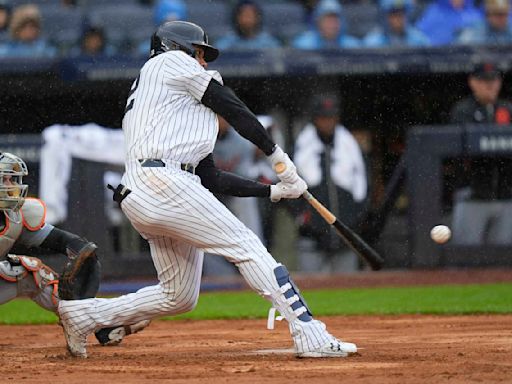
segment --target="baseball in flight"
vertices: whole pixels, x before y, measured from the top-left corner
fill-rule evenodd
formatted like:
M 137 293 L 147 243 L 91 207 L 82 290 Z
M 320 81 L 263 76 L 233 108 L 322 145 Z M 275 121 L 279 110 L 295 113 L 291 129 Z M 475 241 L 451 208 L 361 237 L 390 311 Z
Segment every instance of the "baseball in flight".
M 443 244 L 447 242 L 450 239 L 451 235 L 451 231 L 449 227 L 445 225 L 436 225 L 438 226 L 434 226 L 431 230 L 430 235 L 433 241 L 439 244 Z

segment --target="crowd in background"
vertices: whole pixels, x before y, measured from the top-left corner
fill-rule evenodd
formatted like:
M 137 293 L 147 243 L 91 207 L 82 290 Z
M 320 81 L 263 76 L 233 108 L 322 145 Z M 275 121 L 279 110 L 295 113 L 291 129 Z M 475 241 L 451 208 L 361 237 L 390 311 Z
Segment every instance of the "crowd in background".
M 188 20 L 202 25 L 210 35 L 210 40 L 222 50 L 253 50 L 289 47 L 307 50 L 322 49 L 374 47 L 479 45 L 499 45 L 512 43 L 510 0 L 303 0 L 244 0 L 240 1 L 220 0 L 110 0 L 0 0 L 0 57 L 28 57 L 87 56 L 92 57 L 122 55 L 145 56 L 149 50 L 149 37 L 157 25 L 167 20 Z

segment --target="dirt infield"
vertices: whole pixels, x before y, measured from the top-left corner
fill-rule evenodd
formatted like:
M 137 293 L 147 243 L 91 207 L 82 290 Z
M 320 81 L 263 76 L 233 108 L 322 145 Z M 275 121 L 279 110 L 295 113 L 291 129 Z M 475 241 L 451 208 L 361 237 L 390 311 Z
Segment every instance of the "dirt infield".
M 285 323 L 277 321 L 275 331 L 266 330 L 266 320 L 196 321 L 155 321 L 144 332 L 127 338 L 119 347 L 102 347 L 96 344 L 93 336 L 89 339 L 88 360 L 76 360 L 67 356 L 61 329 L 57 325 L 35 326 L 0 326 L 0 383 L 7 383 L 141 383 L 309 383 L 380 383 L 512 383 L 512 315 L 478 316 L 356 316 L 320 318 L 327 323 L 331 332 L 346 340 L 358 343 L 360 355 L 344 359 L 296 359 L 291 351 L 291 340 Z M 490 277 L 488 270 L 484 275 L 469 273 L 470 279 L 465 280 L 458 274 L 450 276 L 450 282 L 511 281 L 510 271 Z M 434 280 L 415 275 L 412 280 L 419 284 Z M 401 285 L 396 275 L 386 285 Z M 357 285 L 382 285 L 377 282 L 365 284 L 361 282 Z M 311 286 L 321 285 L 313 280 Z M 403 281 L 410 279 L 402 276 Z
M 160 383 L 335 383 L 477 383 L 512 383 L 512 315 L 502 316 L 468 316 L 446 317 L 419 316 L 381 317 L 330 317 L 324 319 L 332 332 L 358 344 L 361 355 L 343 359 L 297 359 L 290 353 L 291 343 L 285 323 L 279 323 L 274 331 L 268 331 L 264 320 L 236 321 L 156 321 L 141 334 L 133 335 L 117 347 L 100 347 L 90 338 L 89 357 L 86 361 L 67 358 L 59 326 L 4 326 L 0 328 L 2 335 L 0 365 L 0 382 L 5 383 Z

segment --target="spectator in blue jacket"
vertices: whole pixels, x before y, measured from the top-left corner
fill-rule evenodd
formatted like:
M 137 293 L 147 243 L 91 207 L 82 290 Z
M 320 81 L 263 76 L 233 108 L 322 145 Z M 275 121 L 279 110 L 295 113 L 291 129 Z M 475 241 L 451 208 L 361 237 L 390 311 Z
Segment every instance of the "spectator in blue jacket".
M 166 21 L 185 20 L 187 19 L 187 7 L 184 1 L 180 0 L 159 0 L 156 4 L 154 10 L 154 21 L 156 26 L 158 26 Z
M 423 46 L 431 45 L 429 39 L 421 32 L 408 23 L 408 17 L 411 13 L 413 8 L 412 0 L 382 0 L 380 4 L 382 19 L 382 25 L 377 27 L 366 35 L 363 41 L 364 45 L 370 47 L 374 47 Z
M 276 48 L 281 46 L 281 42 L 267 31 L 262 28 L 262 10 L 257 2 L 249 0 L 238 1 L 233 10 L 233 31 L 227 35 L 219 39 L 215 45 L 220 49 L 229 49 L 246 50 L 261 49 Z
M 474 5 L 472 0 L 437 0 L 428 6 L 416 23 L 416 27 L 428 37 L 433 45 L 449 45 L 456 42 L 461 31 L 481 21 L 482 17 L 481 13 Z
M 342 15 L 342 8 L 340 4 L 337 0 L 321 0 L 317 5 L 314 11 L 315 28 L 300 34 L 292 43 L 293 47 L 300 49 L 306 49 L 310 50 L 317 49 L 348 48 L 355 48 L 361 45 L 360 41 L 356 38 L 345 33 L 345 24 Z
M 154 8 L 154 16 L 153 16 L 155 28 L 165 22 L 170 21 L 182 20 L 186 21 L 187 19 L 188 10 L 186 5 L 184 1 L 180 0 L 158 0 Z M 149 55 L 150 47 L 149 39 L 145 38 L 138 46 L 136 50 L 137 54 L 142 55 Z
M 85 58 L 94 58 L 109 57 L 113 56 L 116 52 L 113 46 L 109 44 L 102 27 L 90 25 L 85 27 L 81 38 L 79 47 L 74 47 L 69 54 L 71 56 L 77 56 Z
M 458 42 L 462 44 L 475 44 L 498 45 L 503 45 L 512 43 L 512 25 L 510 19 L 510 4 L 509 0 L 485 0 L 484 6 L 485 8 L 485 20 L 474 26 L 463 31 L 460 36 Z
M 47 43 L 41 36 L 41 18 L 38 7 L 30 4 L 17 7 L 13 12 L 10 27 L 10 40 L 0 47 L 0 56 L 5 57 L 20 57 L 24 58 L 37 57 L 52 57 L 56 56 L 57 52 L 56 48 Z

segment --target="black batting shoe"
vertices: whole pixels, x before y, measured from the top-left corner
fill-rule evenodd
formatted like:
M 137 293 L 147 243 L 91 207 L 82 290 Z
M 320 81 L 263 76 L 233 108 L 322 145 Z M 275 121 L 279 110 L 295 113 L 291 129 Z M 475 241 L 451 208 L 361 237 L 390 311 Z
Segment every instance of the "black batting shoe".
M 103 328 L 96 332 L 95 331 L 95 336 L 99 343 L 104 346 L 111 346 L 120 344 L 124 338 L 124 337 L 138 332 L 149 326 L 151 320 L 143 320 L 134 324 L 125 326 L 111 327 L 107 328 Z

